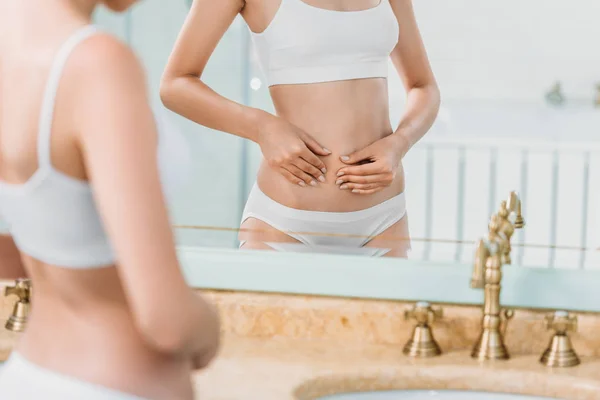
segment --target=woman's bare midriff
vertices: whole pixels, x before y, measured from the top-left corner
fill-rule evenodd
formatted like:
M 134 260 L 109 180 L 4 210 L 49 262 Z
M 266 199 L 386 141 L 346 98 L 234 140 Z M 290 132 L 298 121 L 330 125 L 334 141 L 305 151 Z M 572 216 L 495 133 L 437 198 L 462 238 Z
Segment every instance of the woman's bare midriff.
M 263 160 L 258 173 L 257 182 L 262 191 L 272 199 L 286 206 L 304 210 L 336 212 L 354 211 L 369 208 L 397 195 L 404 191 L 404 173 L 401 165 L 395 180 L 390 187 L 370 195 L 356 194 L 348 190 L 342 190 L 335 184 L 337 171 L 344 166 L 339 157 L 361 149 L 393 132 L 389 118 L 389 108 L 387 80 L 383 78 L 362 79 L 298 85 L 277 85 L 270 88 L 271 95 L 278 116 L 284 118 L 310 135 L 324 147 L 332 151 L 331 155 L 321 158 L 326 165 L 326 182 L 320 183 L 315 187 L 301 187 L 290 182 Z
M 180 400 L 190 400 L 194 398 L 192 384 L 190 380 L 191 365 L 189 360 L 158 353 L 145 344 L 136 329 L 115 267 L 78 271 L 44 264 L 25 256 L 27 271 L 33 283 L 32 311 L 29 318 L 27 329 L 17 346 L 16 350 L 33 363 L 55 372 L 124 392 L 151 399 Z

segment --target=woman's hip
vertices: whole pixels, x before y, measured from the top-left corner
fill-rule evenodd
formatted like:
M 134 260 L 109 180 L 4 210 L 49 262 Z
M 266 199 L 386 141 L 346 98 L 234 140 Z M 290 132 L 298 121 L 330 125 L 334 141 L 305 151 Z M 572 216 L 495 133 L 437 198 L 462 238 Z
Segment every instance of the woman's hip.
M 4 400 L 37 400 L 42 398 L 51 399 L 75 399 L 98 400 L 146 400 L 141 397 L 91 383 L 41 367 L 31 362 L 17 352 L 13 352 L 5 364 L 0 368 L 0 392 Z
M 97 307 L 93 317 L 86 313 L 77 314 L 79 318 L 66 318 L 63 308 L 56 305 L 51 309 L 43 302 L 46 298 L 42 296 L 39 300 L 40 308 L 33 311 L 30 315 L 27 329 L 17 343 L 14 356 L 9 359 L 8 366 L 12 365 L 16 374 L 25 369 L 38 372 L 40 381 L 47 385 L 49 381 L 48 377 L 55 376 L 54 380 L 79 382 L 119 393 L 129 393 L 132 398 L 171 399 L 193 399 L 191 379 L 191 363 L 176 357 L 158 353 L 145 344 L 128 319 L 112 313 L 102 313 L 101 307 Z M 68 384 L 67 388 L 83 386 Z M 101 389 L 97 393 L 105 393 Z

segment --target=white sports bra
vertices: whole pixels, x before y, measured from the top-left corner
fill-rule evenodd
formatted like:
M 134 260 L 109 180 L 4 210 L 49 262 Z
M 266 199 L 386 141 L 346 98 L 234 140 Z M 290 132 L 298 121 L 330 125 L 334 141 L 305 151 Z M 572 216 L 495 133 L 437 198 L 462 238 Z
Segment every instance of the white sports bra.
M 94 200 L 93 189 L 88 182 L 71 177 L 53 168 L 50 158 L 50 141 L 56 95 L 62 73 L 68 58 L 77 45 L 97 32 L 96 27 L 88 26 L 75 32 L 60 48 L 52 65 L 43 98 L 39 124 L 37 149 L 39 167 L 30 179 L 22 184 L 13 184 L 0 182 L 0 213 L 19 250 L 45 263 L 70 268 L 91 268 L 110 265 L 116 262 L 112 247 L 106 234 Z M 167 197 L 186 174 L 189 160 L 188 150 L 182 137 L 176 132 L 164 133 L 164 120 L 159 121 L 158 158 L 161 179 Z
M 324 9 L 309 5 L 302 0 L 281 0 L 280 6 L 273 19 L 262 33 L 252 33 L 253 41 L 262 70 L 266 77 L 268 85 L 313 83 L 365 78 L 387 77 L 389 55 L 398 42 L 399 28 L 397 19 L 388 0 L 381 0 L 377 6 L 360 11 L 337 11 Z

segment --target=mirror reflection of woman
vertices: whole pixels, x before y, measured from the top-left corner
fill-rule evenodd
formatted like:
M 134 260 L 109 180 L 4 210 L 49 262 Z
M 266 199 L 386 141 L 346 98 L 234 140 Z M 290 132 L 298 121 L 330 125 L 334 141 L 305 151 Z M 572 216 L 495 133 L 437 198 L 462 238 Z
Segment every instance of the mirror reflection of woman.
M 174 48 L 162 80 L 161 97 L 168 108 L 202 125 L 252 140 L 260 146 L 264 159 L 244 211 L 240 238 L 243 248 L 272 248 L 284 250 L 296 242 L 310 247 L 360 249 L 371 255 L 406 256 L 410 246 L 404 194 L 405 184 L 402 159 L 433 124 L 439 107 L 440 96 L 416 23 L 411 0 L 195 0 Z M 203 71 L 217 44 L 238 14 L 242 16 L 249 27 L 276 111 L 276 115 L 231 101 L 215 92 L 202 81 Z M 394 128 L 390 125 L 387 76 L 390 57 L 407 93 L 405 110 L 398 126 Z
M 147 98 L 144 71 L 129 47 L 91 25 L 92 13 L 100 3 L 118 12 L 128 9 L 135 0 L 0 0 L 0 217 L 8 226 L 8 235 L 0 235 L 0 279 L 29 277 L 33 288 L 32 306 L 26 328 L 6 363 L 0 368 L 0 398 L 9 400 L 50 399 L 113 400 L 148 399 L 193 399 L 192 370 L 204 368 L 214 356 L 218 346 L 218 319 L 214 308 L 187 286 L 178 263 L 164 196 L 170 196 L 180 177 L 186 174 L 186 165 L 179 162 L 187 149 L 174 132 L 164 132 L 157 126 Z

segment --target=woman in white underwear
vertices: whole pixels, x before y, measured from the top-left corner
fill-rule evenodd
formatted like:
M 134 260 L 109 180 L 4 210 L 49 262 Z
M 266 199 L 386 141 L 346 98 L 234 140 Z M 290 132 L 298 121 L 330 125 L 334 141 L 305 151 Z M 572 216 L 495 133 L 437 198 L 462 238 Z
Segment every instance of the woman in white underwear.
M 195 0 L 175 46 L 162 80 L 161 97 L 168 108 L 200 124 L 252 140 L 260 145 L 264 158 L 244 212 L 240 237 L 243 248 L 288 248 L 295 242 L 314 248 L 360 248 L 374 255 L 405 256 L 410 246 L 404 196 L 405 183 L 401 160 L 415 143 L 426 133 L 434 121 L 439 107 L 440 97 L 415 20 L 411 0 Z M 249 26 L 276 111 L 276 115 L 230 101 L 211 90 L 201 79 L 204 68 L 215 47 L 238 13 Z M 389 117 L 387 71 L 390 57 L 403 82 L 407 93 L 406 107 L 398 127 L 392 129 Z
M 175 132 L 164 132 L 152 113 L 146 93 L 144 71 L 129 47 L 90 25 L 95 7 L 101 3 L 115 11 L 125 11 L 135 0 L 0 0 L 0 219 L 7 223 L 11 237 L 1 237 L 0 279 L 25 275 L 31 279 L 33 290 L 32 308 L 26 329 L 7 362 L 0 369 L 0 398 L 6 400 L 73 399 L 79 400 L 194 399 L 191 372 L 206 367 L 217 351 L 219 334 L 216 310 L 187 286 L 179 267 L 166 202 L 186 171 L 184 160 L 186 146 Z

